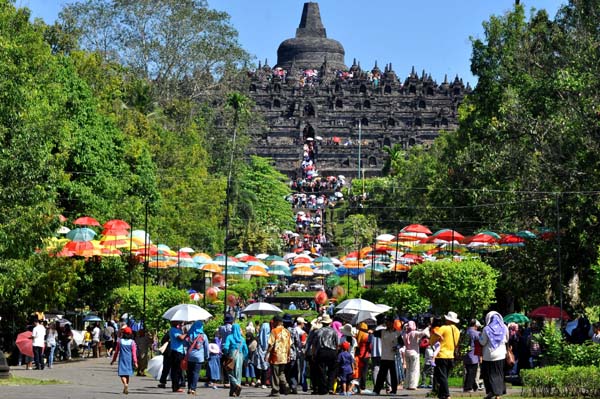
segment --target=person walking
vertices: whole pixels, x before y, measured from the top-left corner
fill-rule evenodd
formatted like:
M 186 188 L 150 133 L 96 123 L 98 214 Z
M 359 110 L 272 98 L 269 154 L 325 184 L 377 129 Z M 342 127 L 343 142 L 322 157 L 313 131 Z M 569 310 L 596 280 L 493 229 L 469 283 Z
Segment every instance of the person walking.
M 55 353 L 58 341 L 58 333 L 56 329 L 56 326 L 54 322 L 49 324 L 49 325 L 46 331 L 46 345 L 48 354 L 47 357 L 47 368 L 52 369 L 54 361 Z
M 463 356 L 463 363 L 465 371 L 463 381 L 463 392 L 476 392 L 478 389 L 478 385 L 476 379 L 478 369 L 480 361 L 480 354 L 476 353 L 477 348 L 481 349 L 479 342 L 480 331 L 479 333 L 478 328 L 480 324 L 476 319 L 472 319 L 469 323 L 469 325 L 466 331 L 469 341 L 469 351 Z
M 185 348 L 184 344 L 187 337 L 183 332 L 178 321 L 172 321 L 170 330 L 169 331 L 171 353 L 170 351 L 171 367 L 172 392 L 183 392 L 183 388 L 185 385 L 181 368 L 181 361 L 185 354 Z
M 136 376 L 145 376 L 145 371 L 148 366 L 148 352 L 153 342 L 152 338 L 148 336 L 143 328 L 142 328 L 137 331 L 134 339 L 136 343 L 137 349 L 138 366 Z
M 266 359 L 266 353 L 268 346 L 268 340 L 270 333 L 270 324 L 264 321 L 260 327 L 257 341 L 258 343 L 255 356 L 255 366 L 257 374 L 257 381 L 256 385 L 261 387 L 263 389 L 267 389 L 267 378 L 269 367 L 269 363 Z
M 93 327 L 91 332 L 92 336 L 92 353 L 94 358 L 98 358 L 100 357 L 101 347 L 101 343 L 100 338 L 101 332 L 98 321 L 96 322 Z
M 458 344 L 460 337 L 460 332 L 456 326 L 459 322 L 458 315 L 454 312 L 450 311 L 444 316 L 445 324 L 436 329 L 432 330 L 431 335 L 431 339 L 432 345 L 440 341 L 440 349 L 435 359 L 434 378 L 435 382 L 438 386 L 438 399 L 446 399 L 450 398 L 448 382 L 448 377 L 454 362 L 454 349 Z
M 44 358 L 44 351 L 45 341 L 46 329 L 37 317 L 33 321 L 34 328 L 33 329 L 31 338 L 33 342 L 34 366 L 36 370 L 43 370 L 45 365 Z
M 290 354 L 292 341 L 290 331 L 283 326 L 283 320 L 279 315 L 273 317 L 273 326 L 268 339 L 268 347 L 266 352 L 265 359 L 269 362 L 271 369 L 272 386 L 271 390 L 270 397 L 279 397 L 280 392 L 284 394 L 288 394 L 288 390 L 285 372 L 286 366 L 290 360 Z
M 230 388 L 229 395 L 231 397 L 240 397 L 241 391 L 243 360 L 248 356 L 248 349 L 244 338 L 243 338 L 239 324 L 233 324 L 231 334 L 229 334 L 223 345 L 223 354 L 233 360 L 233 369 L 227 370 Z
M 508 329 L 504 323 L 501 315 L 495 311 L 490 311 L 486 316 L 486 324 L 479 339 L 482 349 L 482 373 L 487 399 L 495 398 L 497 399 L 506 393 L 504 378 L 504 369 L 506 353 L 507 352 L 506 345 L 508 343 L 509 335 Z
M 390 394 L 397 394 L 398 378 L 396 371 L 396 364 L 395 360 L 396 348 L 404 346 L 401 331 L 396 330 L 394 327 L 394 318 L 391 316 L 386 316 L 385 320 L 386 328 L 382 330 L 376 330 L 374 335 L 381 339 L 381 356 L 380 367 L 373 391 L 375 395 L 379 395 L 389 372 L 390 376 Z
M 291 343 L 289 360 L 285 367 L 285 377 L 289 387 L 289 393 L 293 394 L 297 394 L 299 381 L 298 377 L 299 355 L 301 351 L 301 343 L 300 336 L 297 329 L 293 326 L 293 320 L 290 314 L 285 314 L 283 317 L 283 326 L 289 331 Z
M 406 370 L 404 388 L 408 390 L 416 390 L 419 384 L 420 370 L 420 342 L 422 337 L 429 337 L 429 333 L 428 329 L 422 330 L 417 330 L 415 322 L 411 320 L 406 323 L 406 328 L 403 334 L 403 338 L 405 346 L 405 358 Z
M 359 378 L 358 393 L 361 394 L 366 388 L 366 381 L 368 373 L 369 361 L 371 354 L 371 335 L 365 322 L 360 322 L 357 327 L 358 332 L 356 336 L 357 344 L 356 357 L 358 361 L 357 365 Z
M 133 333 L 130 327 L 125 327 L 122 331 L 121 339 L 118 342 L 111 363 L 112 366 L 118 358 L 118 368 L 117 372 L 123 385 L 123 394 L 129 394 L 129 386 L 130 378 L 134 373 L 134 369 L 137 368 L 137 356 L 136 354 L 137 350 L 135 342 L 133 339 Z
M 325 314 L 320 321 L 323 327 L 317 330 L 315 336 L 316 353 L 317 379 L 316 383 L 318 395 L 334 394 L 333 386 L 337 370 L 337 351 L 339 344 L 339 339 L 338 334 L 331 326 L 332 320 L 328 314 Z
M 163 355 L 162 370 L 158 386 L 160 388 L 166 388 L 166 384 L 168 376 L 170 375 L 171 361 L 170 354 L 171 356 L 170 340 L 170 336 L 168 332 L 163 335 L 163 337 L 161 340 L 161 348 Z
M 209 345 L 208 338 L 203 329 L 204 325 L 202 321 L 195 321 L 189 329 L 188 334 L 190 346 L 188 349 L 188 368 L 187 370 L 188 394 L 195 395 L 200 372 L 202 365 L 208 357 L 209 349 Z

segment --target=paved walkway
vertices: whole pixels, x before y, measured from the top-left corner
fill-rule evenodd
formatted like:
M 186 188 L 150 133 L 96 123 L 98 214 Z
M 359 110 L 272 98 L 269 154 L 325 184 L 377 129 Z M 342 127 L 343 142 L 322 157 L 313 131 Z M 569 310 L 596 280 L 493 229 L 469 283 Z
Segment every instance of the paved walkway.
M 77 360 L 67 363 L 56 363 L 53 369 L 35 370 L 26 370 L 22 367 L 11 367 L 11 373 L 16 376 L 40 379 L 55 379 L 65 382 L 60 384 L 15 386 L 0 386 L 0 398 L 5 399 L 55 398 L 60 399 L 80 398 L 85 399 L 114 399 L 118 397 L 147 398 L 157 398 L 161 396 L 185 398 L 189 395 L 172 393 L 169 386 L 166 390 L 157 388 L 157 382 L 151 377 L 131 377 L 129 396 L 122 394 L 122 386 L 116 372 L 116 365 L 111 366 L 108 358 L 93 359 Z M 207 389 L 200 383 L 196 395 L 206 399 L 228 399 L 228 389 Z M 267 389 L 244 387 L 241 396 L 249 398 L 266 398 L 271 391 Z M 423 389 L 415 391 L 400 391 L 397 395 L 387 397 L 424 398 L 430 391 Z M 482 393 L 464 394 L 458 389 L 451 389 L 452 397 L 472 397 L 480 398 L 484 396 Z M 281 396 L 286 399 L 296 399 L 314 397 L 307 393 L 302 393 L 297 395 Z M 510 393 L 516 395 L 520 394 L 520 389 L 511 389 Z M 365 399 L 373 396 L 364 396 Z

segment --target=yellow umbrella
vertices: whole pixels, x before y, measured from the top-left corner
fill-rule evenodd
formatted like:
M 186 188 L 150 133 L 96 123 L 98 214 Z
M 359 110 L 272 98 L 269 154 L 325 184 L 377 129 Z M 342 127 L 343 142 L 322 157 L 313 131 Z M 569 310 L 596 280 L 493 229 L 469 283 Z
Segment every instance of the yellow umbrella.
M 312 276 L 314 275 L 314 271 L 310 267 L 306 266 L 301 266 L 294 268 L 291 275 L 296 276 Z
M 247 269 L 244 273 L 245 274 L 253 276 L 257 276 L 268 277 L 269 275 L 263 267 L 257 266 L 251 266 L 251 267 Z
M 350 269 L 364 268 L 365 266 L 357 260 L 354 260 L 350 259 L 352 260 L 347 260 L 343 262 L 343 267 Z
M 222 273 L 223 269 L 218 265 L 213 263 L 209 263 L 201 266 L 200 269 L 206 272 L 215 273 Z

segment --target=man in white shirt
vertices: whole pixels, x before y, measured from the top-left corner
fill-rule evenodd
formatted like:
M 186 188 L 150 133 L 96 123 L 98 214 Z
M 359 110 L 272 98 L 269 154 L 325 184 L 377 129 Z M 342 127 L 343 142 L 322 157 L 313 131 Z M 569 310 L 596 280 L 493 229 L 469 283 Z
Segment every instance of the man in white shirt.
M 100 337 L 101 331 L 99 327 L 99 324 L 96 322 L 94 327 L 92 331 L 92 341 L 93 357 L 95 358 L 99 358 L 100 356 Z
M 35 368 L 37 370 L 41 369 L 42 371 L 44 368 L 44 356 L 43 356 L 45 341 L 46 329 L 40 322 L 37 318 L 33 320 L 34 326 L 32 333 L 33 347 L 34 358 Z

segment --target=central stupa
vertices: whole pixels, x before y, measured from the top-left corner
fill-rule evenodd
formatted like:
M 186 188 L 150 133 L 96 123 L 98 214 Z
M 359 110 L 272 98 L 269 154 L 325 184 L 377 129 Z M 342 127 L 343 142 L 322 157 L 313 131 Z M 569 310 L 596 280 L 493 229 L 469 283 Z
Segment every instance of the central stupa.
M 344 61 L 345 52 L 343 47 L 338 41 L 327 38 L 326 31 L 322 23 L 318 3 L 310 2 L 304 4 L 300 25 L 297 29 L 295 38 L 288 39 L 282 42 L 279 47 L 277 53 L 278 57 L 277 66 L 288 70 L 294 63 L 297 68 L 306 69 L 320 69 L 325 59 L 330 69 L 347 70 Z

